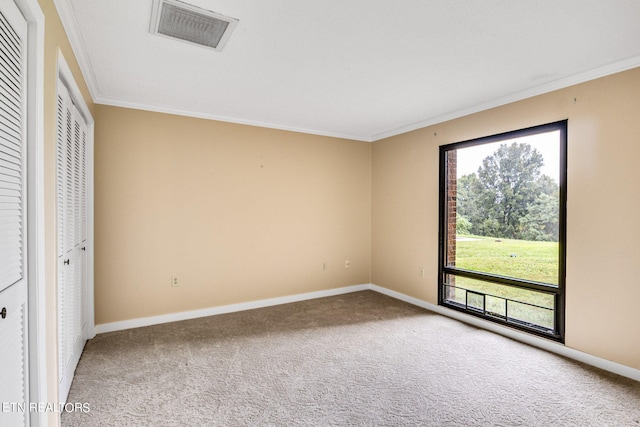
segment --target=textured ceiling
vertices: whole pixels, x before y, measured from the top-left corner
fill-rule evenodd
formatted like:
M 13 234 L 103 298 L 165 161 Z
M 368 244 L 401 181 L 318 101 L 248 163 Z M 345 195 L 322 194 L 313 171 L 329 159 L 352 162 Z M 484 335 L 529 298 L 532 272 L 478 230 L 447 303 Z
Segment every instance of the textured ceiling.
M 640 66 L 640 1 L 634 0 L 477 0 L 332 0 L 316 1 L 284 0 L 188 0 L 191 4 L 239 19 L 239 23 L 223 51 L 217 52 L 148 33 L 153 0 L 54 0 L 96 103 L 123 106 L 370 141 L 638 66 Z

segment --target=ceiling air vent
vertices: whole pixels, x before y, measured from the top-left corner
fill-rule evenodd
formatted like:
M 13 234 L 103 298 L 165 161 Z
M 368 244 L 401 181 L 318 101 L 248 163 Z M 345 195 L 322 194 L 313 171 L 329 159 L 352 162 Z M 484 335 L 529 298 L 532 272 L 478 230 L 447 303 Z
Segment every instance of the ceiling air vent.
M 162 35 L 183 41 L 207 47 L 218 51 L 222 50 L 239 20 L 175 0 L 154 0 L 150 29 L 151 33 Z

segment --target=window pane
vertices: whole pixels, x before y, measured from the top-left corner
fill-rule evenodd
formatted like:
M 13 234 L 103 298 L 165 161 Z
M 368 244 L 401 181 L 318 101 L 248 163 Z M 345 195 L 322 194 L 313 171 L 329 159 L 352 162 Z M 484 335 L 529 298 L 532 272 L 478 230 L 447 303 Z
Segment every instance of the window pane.
M 511 300 L 528 304 L 539 306 L 550 309 L 554 308 L 555 295 L 554 294 L 519 288 L 512 286 L 451 275 L 446 275 L 448 284 L 455 286 L 457 290 L 464 289 L 478 293 Z M 464 300 L 464 294 L 461 299 Z M 504 301 L 500 303 L 504 305 Z
M 446 217 L 447 249 L 445 255 L 447 265 L 480 272 L 557 285 L 559 276 L 559 244 L 560 202 L 559 192 L 560 158 L 560 131 L 548 132 L 446 151 L 447 184 Z
M 558 242 L 543 242 L 507 239 L 499 239 L 481 236 L 473 237 L 456 237 L 456 267 L 468 270 L 491 273 L 498 275 L 552 284 L 558 284 Z
M 485 314 L 515 323 L 523 324 L 554 330 L 554 317 L 555 295 L 511 286 L 451 275 L 447 275 L 447 283 L 451 286 L 445 286 L 444 298 L 448 302 L 464 305 L 471 309 L 483 309 L 483 298 Z
M 475 293 L 467 290 L 466 294 L 466 298 L 467 308 L 477 309 L 484 312 L 484 295 L 480 293 Z
M 554 320 L 553 311 L 554 310 L 531 306 L 512 301 L 508 301 L 508 316 L 509 320 L 516 321 L 533 326 L 539 326 L 543 328 L 553 330 L 554 328 Z

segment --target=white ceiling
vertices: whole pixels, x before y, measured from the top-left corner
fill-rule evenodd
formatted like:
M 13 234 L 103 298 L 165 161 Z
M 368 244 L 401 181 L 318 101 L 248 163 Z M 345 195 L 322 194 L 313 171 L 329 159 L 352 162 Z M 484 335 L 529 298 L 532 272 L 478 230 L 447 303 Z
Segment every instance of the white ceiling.
M 239 24 L 222 53 L 148 33 L 153 0 L 55 0 L 95 102 L 311 133 L 371 141 L 630 68 L 640 66 L 640 0 L 322 0 L 187 0 L 191 4 L 239 19 Z

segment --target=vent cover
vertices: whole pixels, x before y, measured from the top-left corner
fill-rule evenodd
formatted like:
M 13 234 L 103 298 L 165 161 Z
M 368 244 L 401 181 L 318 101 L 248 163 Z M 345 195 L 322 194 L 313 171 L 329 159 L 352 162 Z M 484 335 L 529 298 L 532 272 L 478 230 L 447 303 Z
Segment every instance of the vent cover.
M 237 19 L 232 18 L 175 0 L 154 0 L 151 22 L 150 32 L 194 44 L 207 47 L 217 51 L 221 51 L 238 23 Z

